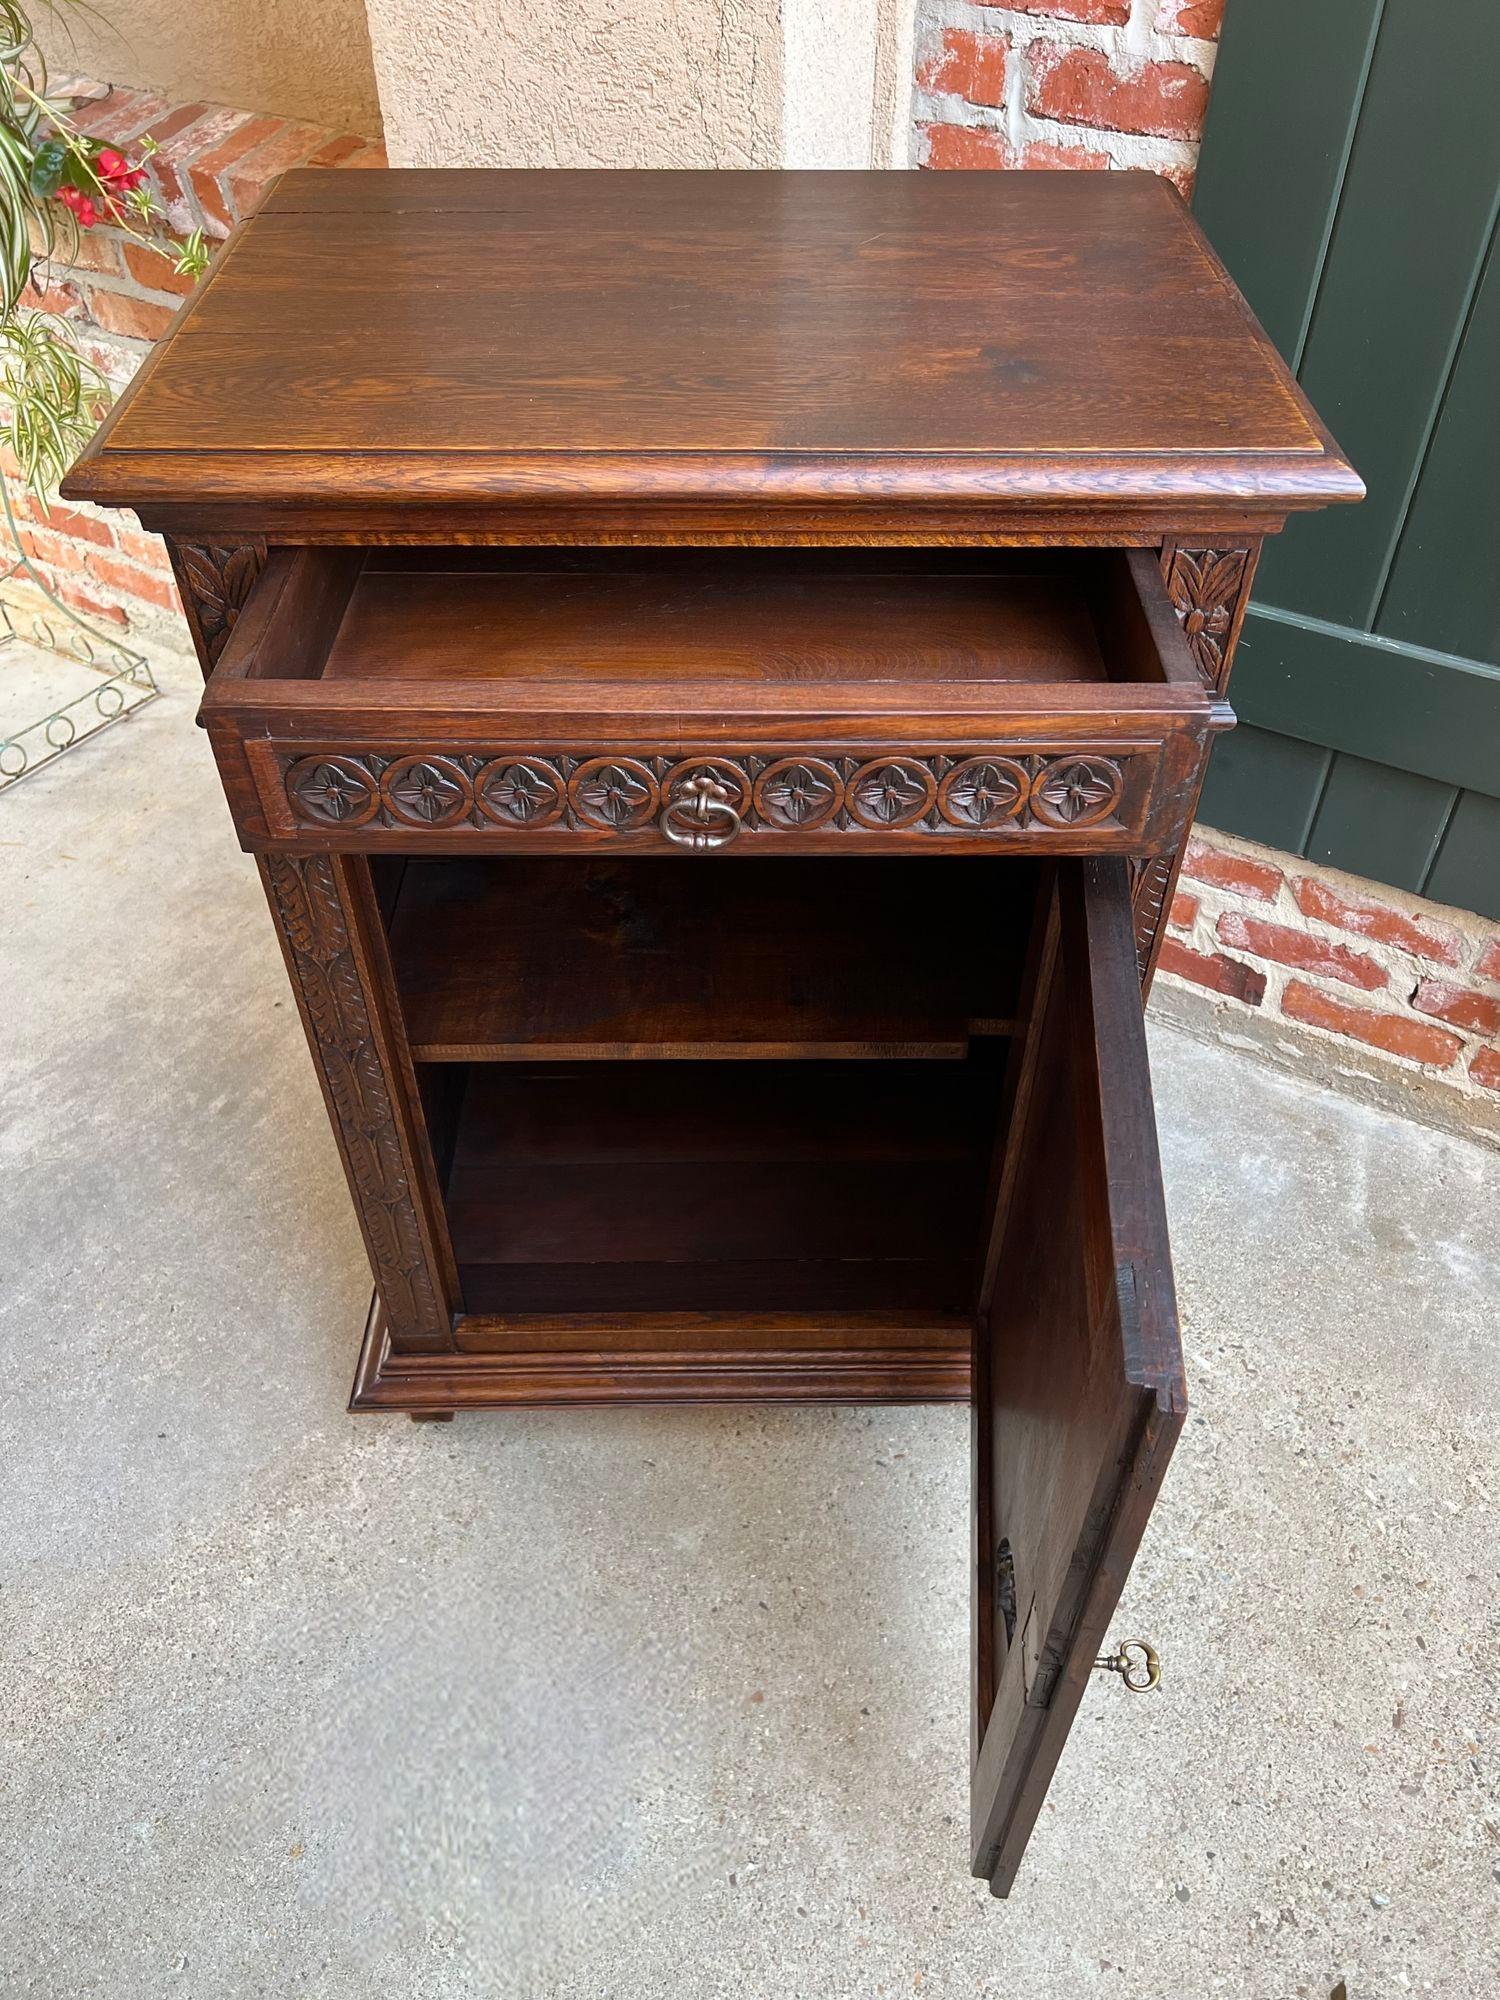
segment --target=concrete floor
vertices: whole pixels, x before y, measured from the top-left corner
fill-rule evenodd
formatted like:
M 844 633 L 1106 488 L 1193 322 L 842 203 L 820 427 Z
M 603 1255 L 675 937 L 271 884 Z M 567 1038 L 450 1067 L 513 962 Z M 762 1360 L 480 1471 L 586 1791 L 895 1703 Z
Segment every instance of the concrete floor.
M 1000 1905 L 966 1875 L 967 1417 L 959 1409 L 516 1416 L 430 1427 L 343 1414 L 369 1282 L 294 1010 L 251 866 L 236 851 L 205 743 L 190 727 L 194 670 L 167 666 L 168 699 L 0 801 L 5 923 L 3 1031 L 3 1752 L 0 1757 L 0 1993 L 58 2000 L 265 1996 L 623 1996 L 1008 1995 L 1178 2000 L 1205 1995 L 1481 1996 L 1500 1992 L 1500 1804 L 1497 1800 L 1497 1157 L 1159 1031 L 1155 1059 L 1194 1411 L 1116 1629 L 1159 1640 L 1168 1678 L 1156 1697 L 1092 1688 L 1014 1898 Z

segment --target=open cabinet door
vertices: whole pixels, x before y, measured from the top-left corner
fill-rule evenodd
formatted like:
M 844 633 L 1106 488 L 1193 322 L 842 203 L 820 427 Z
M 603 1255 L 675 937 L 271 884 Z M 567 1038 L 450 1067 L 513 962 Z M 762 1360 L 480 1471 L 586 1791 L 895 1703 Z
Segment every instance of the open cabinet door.
M 1110 859 L 1059 863 L 1053 900 L 1032 955 L 1030 1025 L 1015 1057 L 1009 1135 L 997 1179 L 974 1357 L 974 1751 L 972 1781 L 973 1866 L 999 1896 L 1008 1893 L 1139 1542 L 1186 1411 L 1181 1358 L 1125 863 Z

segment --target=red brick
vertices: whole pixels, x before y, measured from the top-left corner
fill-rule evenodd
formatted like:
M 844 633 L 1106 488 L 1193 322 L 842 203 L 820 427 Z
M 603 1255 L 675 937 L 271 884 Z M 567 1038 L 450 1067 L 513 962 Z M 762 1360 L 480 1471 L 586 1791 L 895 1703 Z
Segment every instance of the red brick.
M 1200 136 L 1210 88 L 1200 70 L 1182 62 L 1128 63 L 1121 59 L 1116 67 L 1105 52 L 1090 48 L 1038 44 L 1031 49 L 1031 75 L 1026 107 L 1034 114 L 1085 126 L 1178 139 L 1195 139 Z
M 109 524 L 94 517 L 83 514 L 57 501 L 53 501 L 38 513 L 42 523 L 56 533 L 109 548 L 115 545 L 115 536 Z
M 1486 1036 L 1500 1035 L 1500 999 L 1435 978 L 1424 978 L 1411 996 L 1411 1005 L 1418 1012 L 1443 1020 L 1455 1028 Z
M 19 302 L 22 307 L 65 316 L 71 315 L 79 306 L 82 295 L 77 287 L 64 281 L 47 283 L 45 289 L 39 290 L 34 282 L 29 281 L 20 294 Z
M 118 276 L 121 270 L 119 235 L 113 229 L 104 227 L 78 231 L 75 240 L 64 227 L 65 217 L 60 209 L 57 236 L 50 254 L 57 270 L 68 269 L 86 272 Z
M 1378 990 L 1389 984 L 1386 969 L 1366 953 L 1281 924 L 1269 922 L 1230 911 L 1220 916 L 1215 933 L 1221 943 L 1300 970 L 1332 978 L 1368 991 Z
M 324 168 L 333 168 L 344 164 L 370 144 L 364 136 L 350 134 L 342 134 L 330 140 L 309 158 L 306 163 L 309 167 Z
M 1281 870 L 1225 850 L 1220 850 L 1200 840 L 1189 840 L 1183 870 L 1194 880 L 1238 892 L 1256 901 L 1269 902 L 1274 900 L 1284 878 Z
M 221 179 L 250 153 L 278 134 L 285 122 L 277 118 L 233 113 L 233 122 L 220 140 L 195 156 L 189 167 L 188 178 L 206 219 L 226 235 L 236 220 L 225 194 Z
M 927 156 L 923 164 L 930 169 L 993 169 L 1011 166 L 1010 150 L 1003 135 L 990 129 L 948 124 L 930 124 L 919 127 L 927 142 Z
M 1379 1013 L 1349 1004 L 1336 997 L 1293 979 L 1282 992 L 1281 1011 L 1286 1017 L 1377 1048 L 1428 1067 L 1449 1068 L 1463 1047 L 1460 1036 L 1400 1013 Z
M 1173 185 L 1186 201 L 1191 201 L 1196 181 L 1196 166 L 1184 163 L 1168 163 L 1152 170 Z
M 1096 171 L 1109 170 L 1113 164 L 1108 154 L 1082 146 L 1072 146 L 1043 141 L 1035 141 L 1027 144 L 1022 150 L 1019 164 L 1028 170 L 1073 170 Z
M 1477 1082 L 1488 1089 L 1500 1091 L 1500 1051 L 1487 1048 L 1478 1051 L 1469 1065 L 1469 1074 Z
M 304 163 L 327 139 L 327 128 L 305 123 L 289 121 L 280 133 L 250 154 L 230 176 L 229 185 L 232 200 L 242 218 L 254 210 L 269 183 L 283 172 Z
M 66 566 L 71 552 L 67 544 L 54 535 L 33 527 L 23 527 L 20 532 L 20 544 L 25 555 L 33 561 L 55 568 L 60 562 Z M 7 561 L 11 552 L 7 547 Z
M 1200 906 L 1198 897 L 1178 890 L 1173 896 L 1168 920 L 1171 927 L 1186 930 L 1190 929 L 1196 920 Z
M 145 288 L 184 298 L 194 290 L 194 281 L 177 273 L 173 268 L 175 252 L 162 254 L 142 243 L 127 240 L 122 247 L 126 266 L 130 276 Z
M 62 576 L 56 579 L 57 592 L 65 601 L 92 618 L 124 627 L 130 623 L 127 611 L 121 606 L 104 604 L 85 591 L 70 576 Z
M 128 338 L 153 341 L 161 337 L 174 316 L 173 308 L 121 293 L 91 287 L 87 297 L 87 311 L 97 326 L 109 332 Z
M 944 30 L 941 45 L 920 63 L 917 70 L 917 85 L 931 92 L 957 95 L 976 105 L 995 107 L 1004 106 L 1008 40 L 1003 36 L 980 34 L 959 27 Z
M 1210 989 L 1236 998 L 1251 1006 L 1260 1006 L 1266 989 L 1266 976 L 1254 968 L 1219 954 L 1202 954 L 1187 947 L 1168 936 L 1161 944 L 1158 961 L 1159 968 Z
M 185 233 L 198 225 L 198 211 L 185 184 L 186 162 L 193 154 L 222 134 L 227 114 L 201 103 L 176 107 L 168 116 L 152 121 L 148 132 L 161 149 L 147 164 L 171 226 Z
M 135 528 L 118 522 L 115 527 L 115 539 L 121 554 L 133 561 L 170 576 L 170 567 L 164 545 L 158 536 L 146 534 Z
M 389 164 L 386 147 L 383 141 L 371 141 L 363 151 L 344 160 L 341 164 L 345 169 L 386 169 Z
M 194 150 L 190 130 L 201 121 L 220 118 L 222 114 L 217 108 L 201 103 L 176 105 L 166 115 L 152 119 L 142 136 L 150 136 L 159 147 L 174 155 L 181 151 L 185 157 Z
M 162 94 L 143 89 L 111 88 L 108 96 L 94 103 L 77 107 L 72 120 L 82 132 L 121 148 L 148 128 L 152 119 L 166 113 L 171 101 Z
M 173 585 L 164 577 L 133 568 L 105 556 L 90 558 L 87 567 L 87 574 L 90 580 L 122 595 L 133 596 L 172 611 L 180 609 L 180 599 Z
M 1479 976 L 1500 982 L 1500 938 L 1496 938 L 1486 946 L 1477 963 L 1476 970 Z
M 1450 966 L 1460 963 L 1462 940 L 1457 932 L 1430 920 L 1413 918 L 1387 904 L 1361 898 L 1350 899 L 1316 877 L 1302 877 L 1293 879 L 1294 896 L 1303 913 L 1349 932 Z
M 1156 30 L 1163 33 L 1184 35 L 1207 40 L 1216 39 L 1220 31 L 1226 0 L 1160 0 L 1155 19 Z
M 163 148 L 150 162 L 171 226 L 185 232 L 197 226 L 203 218 L 191 184 L 191 163 L 220 144 L 245 122 L 246 114 L 215 106 L 190 106 L 152 129 Z M 212 232 L 222 235 L 228 232 L 214 217 Z
M 1106 25 L 1125 25 L 1129 20 L 1131 9 L 1130 0 L 1008 0 L 1011 12 Z

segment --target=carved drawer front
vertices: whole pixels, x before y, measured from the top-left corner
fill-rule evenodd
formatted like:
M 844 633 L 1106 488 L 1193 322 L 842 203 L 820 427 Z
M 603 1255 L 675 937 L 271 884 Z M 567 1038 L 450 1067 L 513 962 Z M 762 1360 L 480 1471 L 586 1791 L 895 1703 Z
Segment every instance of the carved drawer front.
M 1207 734 L 1230 719 L 1197 670 L 1154 557 L 1138 551 L 878 555 L 874 552 L 559 552 L 548 559 L 510 551 L 424 552 L 273 550 L 222 652 L 202 709 L 246 846 L 381 851 L 633 852 L 1156 851 L 1173 841 L 1188 812 Z

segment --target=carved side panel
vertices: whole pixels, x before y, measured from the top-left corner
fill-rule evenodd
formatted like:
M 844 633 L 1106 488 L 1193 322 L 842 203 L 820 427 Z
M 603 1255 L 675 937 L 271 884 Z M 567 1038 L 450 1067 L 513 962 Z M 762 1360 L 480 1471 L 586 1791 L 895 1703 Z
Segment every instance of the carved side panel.
M 331 1110 L 376 1281 L 396 1342 L 449 1345 L 452 1324 L 414 1191 L 418 1169 L 396 1113 L 401 1087 L 355 947 L 340 871 L 350 865 L 333 857 L 266 855 L 260 863 Z
M 1259 541 L 1220 548 L 1205 548 L 1167 541 L 1161 552 L 1161 568 L 1170 600 L 1186 636 L 1199 673 L 1207 687 L 1222 697 L 1227 690 L 1237 643 L 1251 591 L 1260 547 Z M 1134 864 L 1133 899 L 1137 956 L 1143 984 L 1149 988 L 1187 837 L 1177 849 Z
M 264 540 L 254 538 L 235 545 L 190 543 L 167 537 L 167 547 L 193 639 L 206 679 L 217 663 L 252 588 L 264 566 L 267 552 Z

